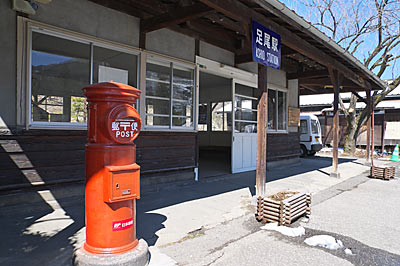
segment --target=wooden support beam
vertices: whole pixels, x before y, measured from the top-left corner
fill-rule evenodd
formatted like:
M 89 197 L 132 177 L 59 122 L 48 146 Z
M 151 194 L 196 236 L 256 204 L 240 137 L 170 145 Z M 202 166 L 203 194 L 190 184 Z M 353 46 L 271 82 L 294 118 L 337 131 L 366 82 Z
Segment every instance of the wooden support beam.
M 303 78 L 298 80 L 300 85 L 321 86 L 323 87 L 326 86 L 332 86 L 332 82 L 330 78 Z M 349 87 L 354 88 L 358 86 L 351 81 L 349 80 L 343 80 L 340 86 L 343 87 Z
M 302 87 L 313 92 L 317 94 L 319 93 L 319 90 L 316 88 L 310 86 L 302 85 Z
M 227 50 L 234 51 L 241 46 L 241 41 L 236 38 L 237 37 L 232 34 L 231 34 L 217 26 L 213 26 L 212 24 L 191 20 L 193 21 L 187 21 L 186 23 L 186 27 L 204 36 L 205 39 L 210 39 L 220 40 L 221 45 L 225 45 L 223 46 L 228 47 L 230 48 Z
M 130 6 L 138 8 L 136 7 L 138 7 L 142 9 L 149 10 L 151 14 L 158 13 L 164 13 L 168 12 L 168 7 L 164 5 L 161 1 L 155 0 L 145 0 L 147 1 L 139 0 L 130 0 Z M 118 2 L 116 1 L 111 1 L 114 2 Z
M 273 6 L 265 0 L 248 0 L 262 7 L 263 9 L 268 11 L 275 16 L 289 24 L 297 30 L 302 32 L 308 35 L 308 33 L 302 25 L 295 23 L 293 23 L 293 19 L 285 15 L 278 9 Z M 353 71 L 346 73 L 349 68 L 345 67 L 347 70 L 341 68 L 337 68 L 341 65 L 340 63 L 336 65 L 330 65 L 335 68 L 344 75 L 355 83 L 360 82 L 357 84 L 365 88 L 371 88 L 370 83 L 366 81 L 359 75 L 353 72 Z M 321 39 L 317 37 L 311 37 L 316 41 L 322 43 L 320 44 L 325 45 L 325 42 Z M 343 59 L 348 60 L 346 56 L 342 53 L 338 53 Z M 381 81 L 380 85 L 381 85 L 380 89 L 384 89 L 386 86 Z M 327 47 L 334 52 L 336 52 L 334 48 L 327 46 Z M 375 82 L 379 85 L 379 80 Z M 329 64 L 324 66 L 329 67 Z M 322 64 L 324 62 L 318 62 Z M 331 58 L 328 59 L 331 60 Z
M 195 40 L 195 56 L 200 56 L 200 40 L 196 39 Z M 195 63 L 195 60 L 194 61 Z
M 333 94 L 334 92 L 333 88 L 332 86 L 328 87 L 316 87 L 316 86 L 313 88 L 318 88 L 318 93 L 313 92 L 305 90 L 303 90 L 301 91 L 301 95 L 307 95 L 324 94 Z M 341 93 L 350 92 L 359 91 L 362 89 L 360 88 L 354 88 L 346 87 L 342 87 L 340 90 Z M 303 87 L 303 85 L 300 86 Z
M 366 165 L 370 165 L 370 149 L 371 131 L 371 120 L 370 116 L 371 112 L 371 90 L 367 89 L 366 91 L 367 97 L 368 118 L 367 123 L 367 128 L 366 147 Z
M 222 13 L 238 22 L 242 22 L 248 19 L 244 16 L 244 12 L 246 12 L 247 6 L 238 2 L 239 1 L 228 0 L 230 1 L 224 0 L 199 0 L 199 1 L 221 13 Z
M 146 48 L 146 33 L 141 31 L 140 30 L 139 37 L 139 48 L 144 49 Z
M 257 151 L 256 186 L 256 195 L 264 197 L 265 193 L 266 179 L 267 171 L 266 167 L 267 153 L 267 120 L 268 100 L 267 77 L 267 67 L 260 64 L 258 64 L 258 87 L 259 99 L 257 109 Z
M 375 127 L 374 112 L 375 109 L 374 104 L 374 98 L 372 95 L 371 100 L 371 164 L 373 167 L 374 163 L 374 159 L 373 161 L 374 153 L 374 125 Z
M 112 9 L 137 17 L 142 18 L 148 15 L 148 13 L 141 10 L 131 5 L 122 3 L 118 1 L 100 0 L 89 0 L 92 2 L 108 8 Z
M 332 170 L 330 174 L 331 178 L 332 177 L 340 178 L 340 174 L 338 172 L 338 155 L 339 133 L 339 102 L 340 86 L 340 82 L 341 84 L 343 78 L 342 77 L 337 71 L 331 68 L 328 68 L 330 75 L 331 81 L 333 86 L 334 94 L 333 110 L 334 114 L 333 119 L 333 139 L 332 162 Z
M 243 54 L 241 55 L 235 54 L 235 65 L 241 64 L 244 63 L 252 62 L 253 60 L 252 54 L 251 53 L 249 54 Z
M 232 0 L 198 0 L 201 2 L 213 8 L 229 17 L 239 21 L 243 21 L 247 23 L 252 19 L 256 20 L 260 23 L 279 34 L 281 37 L 282 43 L 292 49 L 325 66 L 334 68 L 356 84 L 364 88 L 367 87 L 372 87 L 365 80 L 349 68 L 314 46 L 309 43 L 299 36 L 260 13 L 257 12 L 238 1 Z
M 367 100 L 365 99 L 361 96 L 355 91 L 352 91 L 352 92 L 358 99 L 367 104 L 368 104 Z
M 287 74 L 287 79 L 303 79 L 318 78 L 322 78 L 329 77 L 329 73 L 328 70 L 316 70 L 314 71 L 309 71 L 294 73 Z
M 233 21 L 233 20 L 225 16 L 216 13 L 205 16 L 213 23 L 215 23 L 223 26 L 239 34 L 246 36 L 250 34 L 248 29 L 241 24 L 241 23 Z
M 182 7 L 178 8 L 166 13 L 146 19 L 140 20 L 140 30 L 144 32 L 149 32 L 168 27 L 172 25 L 176 25 L 186 21 L 195 19 L 215 12 L 212 8 L 200 3 L 190 6 Z

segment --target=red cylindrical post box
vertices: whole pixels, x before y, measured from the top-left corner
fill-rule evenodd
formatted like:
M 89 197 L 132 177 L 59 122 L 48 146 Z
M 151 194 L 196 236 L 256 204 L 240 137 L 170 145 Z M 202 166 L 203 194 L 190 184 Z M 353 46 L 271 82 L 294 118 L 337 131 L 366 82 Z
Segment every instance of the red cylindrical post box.
M 95 254 L 116 254 L 126 252 L 136 247 L 138 243 L 136 236 L 136 213 L 135 200 L 140 198 L 140 167 L 136 163 L 136 147 L 133 141 L 138 135 L 141 127 L 141 120 L 139 114 L 133 106 L 139 97 L 140 91 L 130 86 L 113 82 L 107 82 L 88 86 L 83 89 L 88 101 L 88 142 L 86 146 L 86 185 L 85 192 L 86 234 L 85 251 Z

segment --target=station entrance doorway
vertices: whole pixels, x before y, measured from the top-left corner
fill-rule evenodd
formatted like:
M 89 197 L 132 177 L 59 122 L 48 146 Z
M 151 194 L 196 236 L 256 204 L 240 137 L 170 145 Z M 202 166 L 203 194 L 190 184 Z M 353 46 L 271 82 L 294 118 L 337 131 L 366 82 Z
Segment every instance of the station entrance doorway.
M 203 60 L 199 73 L 199 99 L 198 122 L 199 166 L 199 178 L 204 178 L 239 172 L 251 171 L 256 169 L 257 129 L 257 75 L 242 70 L 227 66 L 221 67 L 221 64 L 208 60 Z M 207 63 L 206 67 L 203 63 Z

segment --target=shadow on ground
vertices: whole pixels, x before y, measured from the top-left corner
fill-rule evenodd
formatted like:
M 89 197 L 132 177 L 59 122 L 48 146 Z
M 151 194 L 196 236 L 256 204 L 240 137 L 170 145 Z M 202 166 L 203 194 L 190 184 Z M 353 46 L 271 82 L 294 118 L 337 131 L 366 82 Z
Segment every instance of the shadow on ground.
M 67 197 L 58 191 L 66 190 L 67 186 L 49 188 L 60 208 L 54 210 L 54 205 L 43 199 L 37 192 L 31 201 L 35 203 L 22 204 L 0 208 L 1 234 L 3 241 L 0 241 L 0 265 L 70 265 L 74 246 L 79 241 L 74 235 L 84 227 L 84 196 Z M 203 178 L 200 182 L 159 186 L 159 192 L 143 193 L 141 198 L 137 203 L 137 236 L 146 240 L 151 247 L 157 242 L 157 231 L 163 228 L 163 224 L 168 218 L 163 215 L 149 212 L 170 206 L 245 188 L 253 195 L 255 194 L 255 171 L 231 175 L 231 174 L 210 178 Z M 302 158 L 300 164 L 275 168 L 268 171 L 267 182 L 285 178 L 295 175 L 331 166 L 331 159 L 326 157 Z M 355 159 L 340 159 L 339 163 L 351 162 Z M 82 185 L 75 185 L 78 189 L 82 189 Z M 40 228 L 39 232 L 35 232 L 34 228 Z

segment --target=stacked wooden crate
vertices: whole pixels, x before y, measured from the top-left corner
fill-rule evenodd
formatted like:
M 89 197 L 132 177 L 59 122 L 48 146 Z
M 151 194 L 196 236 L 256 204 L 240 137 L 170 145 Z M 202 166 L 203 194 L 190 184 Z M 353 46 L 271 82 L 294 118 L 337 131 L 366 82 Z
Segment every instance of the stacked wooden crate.
M 383 167 L 371 166 L 370 175 L 373 178 L 388 180 L 389 180 L 395 176 L 395 167 Z
M 309 215 L 311 214 L 311 210 L 310 206 L 311 202 L 311 194 L 304 192 L 280 192 L 276 194 L 266 197 L 258 197 L 257 210 L 256 218 L 260 221 L 264 223 L 271 222 L 276 222 L 280 225 L 287 225 L 291 224 L 294 220 L 301 216 L 305 214 Z M 288 194 L 293 194 L 286 198 L 280 200 L 276 200 L 278 194 L 282 195 L 282 194 Z

